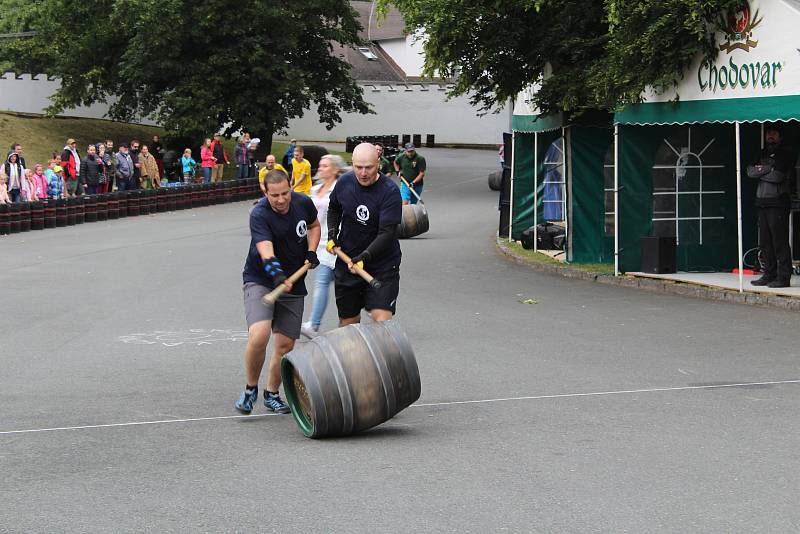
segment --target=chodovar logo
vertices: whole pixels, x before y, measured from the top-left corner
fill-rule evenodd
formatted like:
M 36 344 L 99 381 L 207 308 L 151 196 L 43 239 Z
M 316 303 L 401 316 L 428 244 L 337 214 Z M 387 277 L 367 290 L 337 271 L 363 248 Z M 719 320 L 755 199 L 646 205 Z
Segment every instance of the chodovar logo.
M 719 50 L 730 53 L 734 50 L 739 49 L 749 52 L 751 48 L 756 48 L 758 44 L 758 40 L 753 40 L 753 30 L 762 22 L 763 18 L 759 16 L 758 10 L 752 14 L 748 1 L 744 2 L 721 17 L 718 23 L 721 28 L 725 28 L 725 32 L 726 42 L 719 45 Z
M 370 214 L 369 210 L 366 206 L 362 204 L 356 208 L 356 216 L 359 222 L 364 223 L 369 220 Z
M 296 228 L 296 232 L 297 236 L 301 238 L 306 236 L 307 234 L 307 224 L 305 220 L 301 220 L 297 223 Z

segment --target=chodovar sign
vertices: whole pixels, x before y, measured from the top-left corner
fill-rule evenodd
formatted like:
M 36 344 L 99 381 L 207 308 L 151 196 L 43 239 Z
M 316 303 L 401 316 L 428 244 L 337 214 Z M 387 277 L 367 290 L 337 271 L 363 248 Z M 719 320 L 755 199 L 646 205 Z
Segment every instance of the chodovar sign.
M 779 73 L 785 68 L 785 61 L 751 60 L 751 56 L 743 56 L 758 47 L 759 40 L 755 39 L 754 30 L 761 25 L 764 17 L 760 16 L 757 8 L 754 12 L 747 1 L 743 1 L 737 9 L 721 16 L 719 23 L 721 27 L 725 27 L 724 40 L 719 46 L 719 50 L 729 56 L 726 64 L 724 58 L 718 65 L 707 60 L 701 62 L 697 72 L 697 80 L 701 92 L 732 91 L 738 89 L 762 89 L 777 88 L 779 81 Z M 733 52 L 740 58 L 737 64 Z
M 723 64 L 718 66 L 707 61 L 702 62 L 698 70 L 698 82 L 701 91 L 734 90 L 738 88 L 745 89 L 749 87 L 755 89 L 760 88 L 765 89 L 778 86 L 779 74 L 783 69 L 785 62 L 757 61 L 738 65 L 731 56 L 727 65 Z

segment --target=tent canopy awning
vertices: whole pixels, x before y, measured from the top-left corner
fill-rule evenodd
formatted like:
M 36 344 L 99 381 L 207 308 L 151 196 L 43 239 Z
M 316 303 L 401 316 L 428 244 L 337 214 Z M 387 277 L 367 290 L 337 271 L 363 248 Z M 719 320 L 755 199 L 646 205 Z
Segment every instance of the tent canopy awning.
M 707 123 L 764 122 L 776 122 L 796 120 L 800 121 L 800 95 L 783 96 L 666 102 L 651 102 L 626 107 L 623 111 L 616 113 L 614 119 L 615 123 L 623 125 L 673 125 Z
M 512 118 L 512 129 L 514 132 L 527 133 L 544 132 L 559 129 L 566 125 L 563 113 L 545 115 L 514 115 Z
M 576 126 L 580 126 L 606 128 L 611 128 L 613 119 L 613 115 L 605 111 L 595 110 L 585 110 L 579 113 L 569 113 L 563 112 L 555 114 L 541 115 L 514 115 L 512 119 L 512 128 L 514 132 L 523 133 L 532 133 L 536 132 L 540 133 L 559 129 L 563 127 Z

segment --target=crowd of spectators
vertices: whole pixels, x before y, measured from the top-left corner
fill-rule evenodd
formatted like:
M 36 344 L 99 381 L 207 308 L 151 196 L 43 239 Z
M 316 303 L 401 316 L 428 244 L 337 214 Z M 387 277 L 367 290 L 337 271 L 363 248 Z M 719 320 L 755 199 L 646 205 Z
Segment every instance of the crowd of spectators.
M 195 183 L 208 183 L 222 180 L 225 166 L 232 163 L 219 135 L 206 139 L 200 151 L 200 164 L 195 160 L 191 149 L 186 148 L 180 157 L 165 149 L 158 135 L 154 135 L 151 142 L 147 143 L 134 139 L 115 148 L 114 141 L 110 139 L 79 148 L 75 139 L 68 138 L 61 152 L 55 151 L 47 162 L 28 164 L 25 159 L 22 144 L 13 143 L 0 169 L 0 203 L 25 202 L 139 189 L 156 189 L 172 182 Z M 259 141 L 245 134 L 238 141 L 235 151 L 236 178 L 256 177 L 256 151 Z

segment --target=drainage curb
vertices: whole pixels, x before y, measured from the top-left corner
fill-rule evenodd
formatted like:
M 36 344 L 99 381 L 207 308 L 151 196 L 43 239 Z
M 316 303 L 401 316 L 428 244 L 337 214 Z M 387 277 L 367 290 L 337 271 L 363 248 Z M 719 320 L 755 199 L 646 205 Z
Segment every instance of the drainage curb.
M 800 299 L 775 295 L 750 292 L 739 293 L 738 291 L 721 288 L 709 287 L 690 283 L 668 280 L 660 280 L 623 275 L 617 276 L 592 273 L 571 267 L 567 264 L 556 265 L 529 260 L 518 255 L 498 238 L 496 244 L 498 251 L 507 259 L 517 264 L 542 273 L 557 275 L 567 278 L 578 279 L 622 287 L 633 288 L 664 294 L 670 294 L 702 299 L 757 306 L 770 307 L 791 311 L 800 312 Z

